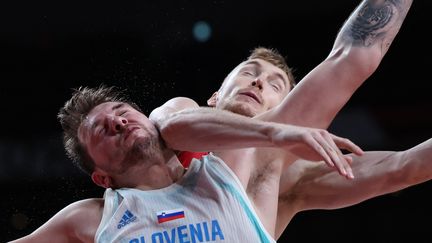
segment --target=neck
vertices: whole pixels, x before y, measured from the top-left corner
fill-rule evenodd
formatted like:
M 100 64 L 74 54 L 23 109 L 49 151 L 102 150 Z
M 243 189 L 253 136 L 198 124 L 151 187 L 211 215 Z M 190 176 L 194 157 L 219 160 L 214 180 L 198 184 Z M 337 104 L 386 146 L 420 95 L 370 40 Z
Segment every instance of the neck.
M 156 163 L 146 168 L 146 172 L 142 173 L 141 175 L 146 174 L 146 182 L 133 187 L 142 190 L 149 190 L 160 189 L 171 185 L 180 179 L 183 175 L 185 170 L 172 150 L 164 149 L 163 154 L 164 161 L 161 163 Z
M 175 153 L 171 150 L 164 152 L 164 156 L 166 163 L 166 165 L 168 169 L 171 173 L 171 177 L 173 180 L 173 182 L 175 182 L 179 180 L 183 175 L 185 171 L 185 169 L 178 159 L 178 158 Z

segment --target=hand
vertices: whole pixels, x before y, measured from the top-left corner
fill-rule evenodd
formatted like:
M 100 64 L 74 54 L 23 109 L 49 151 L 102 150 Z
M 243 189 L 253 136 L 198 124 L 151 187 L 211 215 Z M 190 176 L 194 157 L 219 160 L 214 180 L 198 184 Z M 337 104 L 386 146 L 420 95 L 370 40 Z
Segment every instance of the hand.
M 324 160 L 327 165 L 336 169 L 337 169 L 340 174 L 352 180 L 354 177 L 351 167 L 352 159 L 351 157 L 342 153 L 340 149 L 345 149 L 355 154 L 360 155 L 364 154 L 363 150 L 348 139 L 336 136 L 323 129 L 317 129 L 297 126 L 285 125 L 286 127 L 277 134 L 273 136 L 275 142 L 287 147 L 291 153 L 303 159 L 314 161 L 320 161 Z

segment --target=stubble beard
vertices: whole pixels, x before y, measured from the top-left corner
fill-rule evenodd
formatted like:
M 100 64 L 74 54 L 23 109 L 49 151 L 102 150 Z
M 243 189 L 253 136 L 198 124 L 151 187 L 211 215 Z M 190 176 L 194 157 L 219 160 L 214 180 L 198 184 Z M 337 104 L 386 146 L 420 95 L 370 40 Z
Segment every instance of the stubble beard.
M 122 164 L 123 169 L 122 170 L 126 171 L 127 169 L 137 165 L 141 163 L 155 163 L 159 162 L 163 160 L 161 141 L 158 135 L 153 135 L 149 132 L 147 133 L 152 135 L 145 137 L 140 137 L 135 140 L 131 148 L 127 153 Z
M 227 102 L 225 102 L 218 107 L 219 108 L 223 110 L 225 110 L 241 115 L 248 117 L 253 117 L 257 114 L 256 113 L 247 103 L 235 101 L 236 100 L 231 100 Z

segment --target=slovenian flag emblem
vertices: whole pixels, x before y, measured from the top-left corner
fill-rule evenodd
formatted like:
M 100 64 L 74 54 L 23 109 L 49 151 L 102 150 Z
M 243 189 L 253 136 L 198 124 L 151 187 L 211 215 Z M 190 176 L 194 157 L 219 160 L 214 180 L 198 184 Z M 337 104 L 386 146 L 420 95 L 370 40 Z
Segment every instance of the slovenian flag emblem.
M 185 218 L 184 210 L 182 209 L 175 209 L 171 210 L 166 210 L 158 212 L 157 211 L 157 215 L 158 223 L 161 223 L 174 220 L 176 219 Z

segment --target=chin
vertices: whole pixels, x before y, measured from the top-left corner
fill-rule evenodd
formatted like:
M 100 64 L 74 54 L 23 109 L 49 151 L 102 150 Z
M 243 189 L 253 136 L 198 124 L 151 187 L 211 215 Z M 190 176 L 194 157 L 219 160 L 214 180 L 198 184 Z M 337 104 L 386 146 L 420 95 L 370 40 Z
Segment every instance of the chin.
M 159 153 L 161 149 L 160 140 L 157 136 L 143 136 L 136 139 L 135 140 L 130 149 L 128 153 L 129 160 L 130 159 L 136 161 L 147 160 L 151 160 L 153 156 L 155 156 Z
M 234 113 L 248 117 L 253 117 L 258 113 L 248 105 L 243 103 L 238 103 L 236 104 L 231 104 L 233 105 L 228 104 L 224 109 L 230 111 Z

